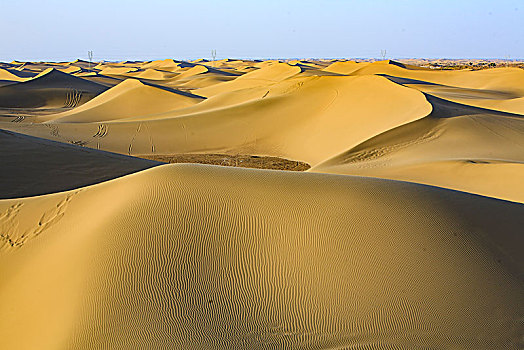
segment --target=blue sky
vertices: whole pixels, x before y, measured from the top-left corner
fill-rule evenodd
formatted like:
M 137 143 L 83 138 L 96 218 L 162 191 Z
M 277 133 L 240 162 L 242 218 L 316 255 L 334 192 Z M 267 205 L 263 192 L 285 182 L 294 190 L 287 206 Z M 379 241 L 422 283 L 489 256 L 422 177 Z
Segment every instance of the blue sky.
M 64 1 L 26 0 L 14 1 L 0 0 L 0 8 L 2 12 L 0 48 L 0 60 L 68 60 L 87 57 L 87 50 L 93 50 L 95 60 L 149 59 L 172 58 L 183 59 L 208 58 L 212 49 L 216 49 L 218 58 L 232 57 L 245 58 L 368 58 L 379 57 L 381 48 L 387 50 L 388 58 L 424 57 L 429 58 L 524 58 L 524 1 L 501 0 L 453 1 L 376 0 L 370 1 L 317 0 L 213 1 L 205 0 L 165 1 L 161 0 L 135 1 Z

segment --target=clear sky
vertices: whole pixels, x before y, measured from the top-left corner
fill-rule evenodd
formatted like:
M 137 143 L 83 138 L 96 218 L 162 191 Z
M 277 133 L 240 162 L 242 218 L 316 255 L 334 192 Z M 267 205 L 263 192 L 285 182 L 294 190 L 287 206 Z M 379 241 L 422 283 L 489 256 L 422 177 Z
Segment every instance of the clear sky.
M 217 58 L 379 58 L 381 49 L 387 50 L 387 58 L 505 58 L 524 59 L 524 0 L 445 0 L 433 1 L 411 0 L 299 0 L 230 1 L 192 0 L 177 1 L 157 0 L 126 1 L 112 0 L 63 1 L 53 0 L 0 0 L 0 60 L 71 60 L 77 58 L 87 59 L 87 50 L 94 51 L 94 60 L 154 59 L 167 58 L 184 59 L 209 58 L 212 49 L 217 49 Z

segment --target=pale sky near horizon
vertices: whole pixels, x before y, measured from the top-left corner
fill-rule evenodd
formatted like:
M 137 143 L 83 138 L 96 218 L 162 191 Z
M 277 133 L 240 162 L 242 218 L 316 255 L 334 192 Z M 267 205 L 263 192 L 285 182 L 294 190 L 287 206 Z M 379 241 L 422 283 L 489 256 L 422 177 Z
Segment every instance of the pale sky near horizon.
M 216 49 L 218 58 L 376 58 L 384 48 L 388 58 L 498 58 L 524 59 L 524 0 L 472 1 L 449 0 L 431 1 L 399 0 L 394 1 L 380 0 L 359 1 L 329 0 L 319 1 L 301 0 L 230 1 L 192 0 L 180 1 L 150 0 L 106 1 L 94 0 L 88 1 L 28 0 L 12 1 L 0 0 L 1 18 L 0 61 L 32 60 L 68 61 L 78 58 L 87 59 L 87 50 L 93 50 L 95 60 L 145 60 L 171 58 L 182 59 L 209 58 L 212 49 Z

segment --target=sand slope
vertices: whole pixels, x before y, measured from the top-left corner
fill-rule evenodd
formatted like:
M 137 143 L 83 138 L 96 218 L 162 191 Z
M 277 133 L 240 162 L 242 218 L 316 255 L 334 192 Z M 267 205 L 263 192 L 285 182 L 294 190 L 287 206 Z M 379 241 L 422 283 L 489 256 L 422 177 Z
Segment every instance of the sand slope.
M 461 105 L 429 96 L 433 106 L 433 111 L 428 117 L 391 130 L 369 140 L 315 167 L 311 171 L 382 177 L 430 184 L 524 203 L 524 138 L 524 116 Z
M 195 165 L 166 165 L 83 189 L 34 198 L 0 201 L 2 233 L 0 297 L 10 302 L 1 303 L 0 333 L 4 347 L 21 349 L 150 348 L 247 348 L 302 347 L 372 349 L 395 348 L 411 349 L 440 348 L 516 349 L 521 335 L 522 306 L 522 239 L 518 233 L 524 224 L 524 206 L 466 194 L 412 184 L 362 178 L 233 169 Z
M 468 70 L 441 70 L 443 61 L 268 60 L 166 61 L 0 63 L 0 213 L 0 349 L 255 349 L 259 348 L 376 349 L 523 349 L 524 271 L 522 228 L 524 224 L 524 71 L 516 66 L 475 71 L 480 65 L 467 64 Z M 192 165 L 164 165 L 125 154 L 164 159 L 228 162 L 233 166 L 244 160 L 309 168 L 309 172 L 299 173 Z
M 524 79 L 524 70 L 516 68 L 500 68 L 476 71 L 433 71 L 417 69 L 405 69 L 394 64 L 384 64 L 384 62 L 375 62 L 351 73 L 351 75 L 363 75 L 376 74 L 386 76 L 399 83 L 439 97 L 457 102 L 480 107 L 493 108 L 512 113 L 524 114 L 522 100 L 524 96 L 524 89 L 522 83 Z
M 3 80 L 11 82 L 20 82 L 25 80 L 26 79 L 15 74 L 9 70 L 0 68 L 0 80 Z
M 159 88 L 145 84 L 135 79 L 127 79 L 106 91 L 78 108 L 48 117 L 39 119 L 48 121 L 77 123 L 80 122 L 95 122 L 108 121 L 140 115 L 154 114 L 191 106 L 201 101 L 203 98 L 187 93 Z
M 226 82 L 208 87 L 197 89 L 196 93 L 202 96 L 209 97 L 225 91 L 233 91 L 257 86 L 266 85 L 287 79 L 296 75 L 302 71 L 301 67 L 291 65 L 284 63 L 275 63 L 257 70 L 252 71 L 245 74 L 230 82 Z
M 324 160 L 389 129 L 423 117 L 431 112 L 431 106 L 426 100 L 423 94 L 415 90 L 403 87 L 379 76 L 352 77 L 323 76 L 299 78 L 272 84 L 264 89 L 254 88 L 241 94 L 233 91 L 235 98 L 222 95 L 213 96 L 220 101 L 237 98 L 229 106 L 212 103 L 211 98 L 207 106 L 203 103 L 181 110 L 153 116 L 139 117 L 111 124 L 107 136 L 100 140 L 100 148 L 125 154 L 174 153 L 197 152 L 270 155 L 315 164 Z M 58 126 L 61 134 L 93 148 L 92 134 L 96 131 L 97 125 L 62 122 Z M 24 125 L 22 132 L 41 137 L 50 137 L 47 129 L 42 124 Z M 14 125 L 4 125 L 9 129 L 19 127 Z M 114 115 L 118 115 L 119 111 L 115 110 Z
M 104 181 L 161 164 L 157 162 L 125 156 L 113 153 L 84 148 L 76 145 L 55 142 L 11 132 L 0 130 L 0 162 L 2 169 L 0 173 L 0 199 L 32 196 L 69 190 L 80 187 Z M 105 130 L 101 129 L 99 135 L 94 135 L 94 139 L 100 137 Z
M 29 80 L 6 86 L 0 87 L 0 107 L 20 107 L 30 108 L 41 107 L 73 107 L 84 103 L 107 89 L 105 86 L 50 68 L 33 78 Z

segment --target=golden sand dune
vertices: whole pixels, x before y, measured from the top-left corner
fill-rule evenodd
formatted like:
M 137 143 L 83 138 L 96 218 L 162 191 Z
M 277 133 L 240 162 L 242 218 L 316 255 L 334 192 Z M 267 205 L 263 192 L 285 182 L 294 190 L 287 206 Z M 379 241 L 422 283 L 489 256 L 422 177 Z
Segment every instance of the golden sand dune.
M 524 114 L 524 92 L 512 92 L 501 90 L 477 89 L 460 88 L 456 87 L 434 84 L 404 84 L 404 86 L 408 86 L 438 97 L 463 104 L 497 110 L 511 113 Z
M 303 70 L 297 66 L 292 66 L 285 63 L 276 63 L 247 73 L 230 82 L 226 82 L 197 90 L 197 94 L 208 97 L 225 91 L 232 91 L 265 85 L 268 83 L 281 81 L 294 76 Z
M 127 79 L 106 91 L 88 102 L 79 107 L 72 110 L 41 119 L 46 121 L 78 123 L 79 122 L 101 122 L 115 120 L 135 116 L 139 116 L 164 112 L 190 106 L 200 102 L 203 98 L 194 95 L 152 86 L 143 83 L 138 80 L 132 79 Z
M 388 131 L 365 142 L 315 167 L 312 171 L 380 177 L 430 184 L 515 201 L 524 202 L 524 189 L 522 185 L 524 177 L 524 116 L 505 113 L 462 105 L 431 97 L 433 111 L 428 117 Z
M 310 77 L 287 81 L 280 84 L 274 83 L 265 90 L 256 90 L 257 98 L 217 110 L 211 102 L 211 110 L 202 110 L 195 104 L 196 113 L 191 113 L 191 107 L 181 111 L 135 118 L 128 122 L 110 123 L 108 135 L 98 143 L 102 149 L 128 154 L 147 154 L 156 152 L 160 154 L 198 152 L 272 155 L 315 164 L 341 152 L 387 130 L 423 117 L 431 112 L 431 106 L 420 92 L 403 87 L 379 76 L 360 77 Z M 61 134 L 93 148 L 94 141 L 91 136 L 97 130 L 98 125 L 70 123 L 65 119 L 58 127 Z M 41 137 L 52 137 L 44 124 L 25 125 L 21 132 Z M 118 115 L 119 110 L 114 110 L 114 115 Z M 53 139 L 60 141 L 56 134 Z M 58 124 L 62 119 L 55 120 Z M 96 98 L 91 103 L 97 103 Z
M 61 72 L 53 68 L 49 68 L 32 79 L 19 83 L 6 86 L 0 87 L 0 107 L 23 107 L 27 108 L 44 107 L 61 107 L 66 106 L 73 107 L 84 103 L 95 96 L 106 90 L 105 86 L 79 78 L 69 74 Z
M 314 166 L 313 171 L 385 177 L 428 183 L 506 199 L 521 200 L 518 170 L 522 161 L 521 134 L 519 115 L 523 115 L 524 71 L 518 68 L 500 68 L 483 70 L 438 71 L 392 61 L 369 62 L 292 60 L 287 62 L 230 60 L 182 62 L 168 59 L 149 62 L 100 63 L 83 79 L 54 70 L 45 69 L 45 63 L 16 63 L 8 66 L 22 68 L 20 75 L 40 71 L 36 78 L 20 83 L 12 82 L 0 89 L 0 95 L 8 106 L 44 106 L 62 109 L 43 111 L 31 119 L 32 111 L 11 109 L 3 115 L 21 123 L 1 124 L 3 128 L 58 141 L 66 141 L 125 154 L 160 155 L 194 153 L 231 154 L 252 154 L 304 161 Z M 400 154 L 394 165 L 387 155 L 378 157 L 388 145 L 375 144 L 376 136 L 425 117 L 414 125 L 423 133 L 435 133 L 433 123 L 440 132 L 450 136 L 433 138 L 423 142 L 435 151 L 428 153 L 422 148 L 416 158 L 410 151 L 421 147 L 418 141 L 409 141 L 409 152 Z M 87 82 L 112 88 L 85 104 L 74 108 L 77 98 L 68 98 L 72 91 L 63 87 Z M 374 157 L 348 163 L 339 161 L 360 144 L 371 145 L 366 151 Z M 69 92 L 53 101 L 48 101 L 52 85 L 49 77 L 59 75 L 61 88 Z M 87 61 L 50 65 L 74 72 L 74 67 L 85 66 Z M 505 174 L 519 188 L 515 189 L 491 179 Z M 96 141 L 92 138 L 100 126 L 109 130 L 105 138 Z M 50 121 L 56 124 L 57 132 L 50 132 L 48 127 L 38 123 Z M 109 76 L 103 73 L 112 69 L 122 73 Z M 459 168 L 461 176 L 447 175 Z M 420 135 L 415 134 L 406 138 L 417 140 Z M 44 88 L 29 89 L 33 84 Z M 93 97 L 83 93 L 85 99 Z
M 184 69 L 179 71 L 180 72 L 178 76 L 177 75 L 177 79 L 181 79 L 196 76 L 194 75 L 203 74 L 209 72 L 209 68 L 203 65 L 194 65 L 193 67 L 187 68 Z
M 345 61 L 343 62 L 334 62 L 327 67 L 323 69 L 324 71 L 336 73 L 341 74 L 350 74 L 356 71 L 364 66 L 367 66 L 369 63 L 366 62 L 358 63 L 354 61 Z
M 418 69 L 407 69 L 395 64 L 388 64 L 384 62 L 376 62 L 367 65 L 352 73 L 352 75 L 361 75 L 378 74 L 417 80 L 422 82 L 438 84 L 460 88 L 481 89 L 501 92 L 521 96 L 524 91 L 524 87 L 522 87 L 522 81 L 524 78 L 524 70 L 517 68 L 499 68 L 475 71 L 464 70 L 456 71 L 434 71 L 420 68 Z
M 3 80 L 11 82 L 19 82 L 27 80 L 15 74 L 9 70 L 0 68 L 0 80 Z
M 143 68 L 152 68 L 166 70 L 173 69 L 177 69 L 184 66 L 192 66 L 192 64 L 188 63 L 181 63 L 176 61 L 172 59 L 164 59 L 166 60 L 162 60 L 152 61 L 148 63 L 143 64 Z
M 100 74 L 107 75 L 125 75 L 126 73 L 130 73 L 138 71 L 138 69 L 137 68 L 127 67 L 107 67 L 100 70 Z
M 62 72 L 72 74 L 77 74 L 81 72 L 82 72 L 82 68 L 75 66 L 70 66 L 66 68 L 61 68 L 57 70 L 60 70 Z
M 163 71 L 155 69 L 144 69 L 146 70 L 138 71 L 133 74 L 126 74 L 135 78 L 139 78 L 151 80 L 163 80 L 175 77 L 176 75 L 175 73 Z
M 375 349 L 384 348 L 461 348 L 510 349 L 518 345 L 523 303 L 521 277 L 523 262 L 518 246 L 520 229 L 524 223 L 523 205 L 407 183 L 352 177 L 219 168 L 200 165 L 166 165 L 86 188 L 35 198 L 0 201 L 1 224 L 10 234 L 2 236 L 0 267 L 3 282 L 0 288 L 1 303 L 0 335 L 5 348 L 74 349 L 97 348 L 252 348 L 295 347 Z
M 462 66 L 449 60 L 362 61 L 334 60 L 198 60 L 187 62 L 170 59 L 144 62 L 0 62 L 0 239 L 0 349 L 322 348 L 327 349 L 521 349 L 523 345 L 524 271 L 522 228 L 524 221 L 524 71 L 519 66 L 477 70 L 491 63 Z M 165 165 L 126 154 L 162 160 L 266 168 L 257 170 L 198 165 Z M 306 170 L 292 173 L 279 170 Z

